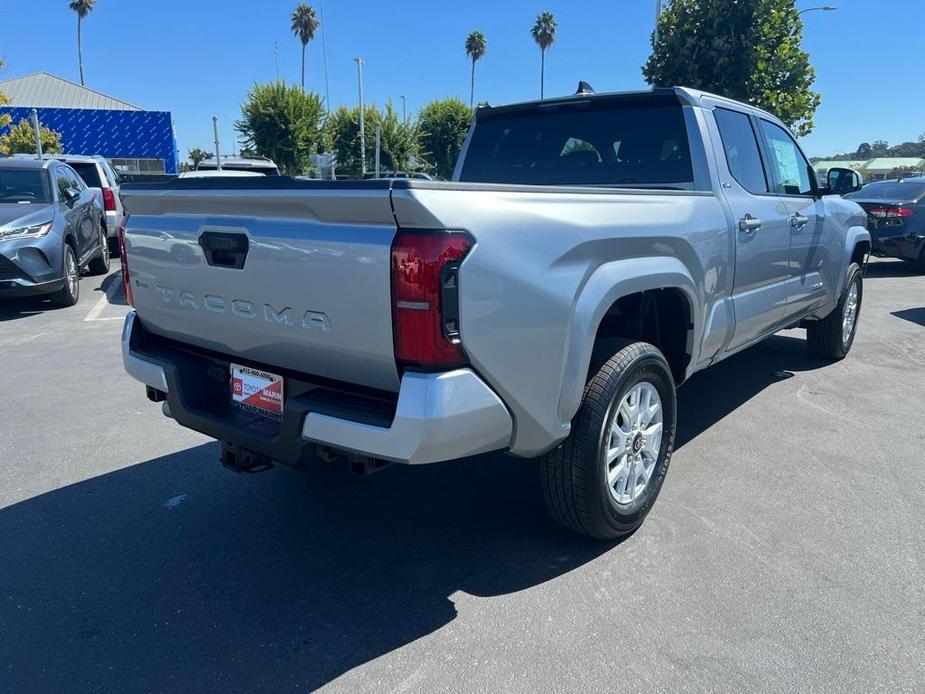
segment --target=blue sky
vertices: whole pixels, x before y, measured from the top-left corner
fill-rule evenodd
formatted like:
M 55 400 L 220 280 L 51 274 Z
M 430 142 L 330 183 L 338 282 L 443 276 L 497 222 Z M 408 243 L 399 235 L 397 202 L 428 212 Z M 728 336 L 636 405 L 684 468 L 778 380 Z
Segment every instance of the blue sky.
M 364 86 L 366 101 L 384 104 L 390 98 L 399 109 L 401 93 L 407 96 L 409 110 L 416 110 L 430 98 L 455 95 L 468 99 L 469 65 L 462 46 L 467 32 L 479 28 L 488 38 L 488 54 L 477 66 L 476 100 L 500 103 L 536 98 L 539 90 L 539 53 L 528 32 L 536 13 L 551 9 L 559 23 L 558 39 L 547 55 L 546 95 L 570 93 L 583 78 L 600 91 L 644 88 L 640 67 L 647 57 L 656 0 L 471 0 L 467 2 L 334 0 L 309 0 L 313 7 L 324 10 L 331 100 L 334 105 L 357 103 L 356 55 L 365 59 Z M 221 118 L 223 151 L 229 150 L 240 102 L 252 84 L 276 79 L 275 41 L 278 45 L 280 77 L 296 83 L 299 77 L 299 42 L 288 33 L 288 18 L 296 0 L 158 0 L 101 0 L 84 25 L 84 58 L 87 86 L 149 109 L 172 110 L 182 157 L 190 146 L 210 147 L 212 114 Z M 925 41 L 925 0 L 829 0 L 839 11 L 806 13 L 805 45 L 817 70 L 816 88 L 823 96 L 814 133 L 803 140 L 810 156 L 854 149 L 862 140 L 885 139 L 892 143 L 912 139 L 925 132 L 925 71 L 911 57 Z M 0 0 L 0 54 L 8 65 L 2 79 L 44 70 L 78 82 L 75 19 L 65 0 Z M 321 35 L 308 49 L 307 87 L 324 91 Z M 800 9 L 824 3 L 799 0 Z

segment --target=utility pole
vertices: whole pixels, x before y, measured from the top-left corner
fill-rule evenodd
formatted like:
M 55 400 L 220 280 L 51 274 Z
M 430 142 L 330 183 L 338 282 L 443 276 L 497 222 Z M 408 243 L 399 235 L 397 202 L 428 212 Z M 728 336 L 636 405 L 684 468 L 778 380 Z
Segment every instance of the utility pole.
M 31 112 L 32 127 L 33 126 L 36 144 L 36 158 L 40 160 L 43 158 L 43 153 L 41 139 L 41 134 L 38 116 L 37 109 L 33 108 Z
M 215 148 L 216 164 L 216 168 L 218 171 L 222 171 L 220 156 L 219 140 L 218 131 L 218 120 L 216 116 L 213 116 L 212 121 L 213 119 L 214 143 Z
M 406 95 L 401 95 L 400 98 L 402 102 L 403 124 L 407 124 L 406 100 Z
M 653 39 L 653 48 L 657 47 L 659 40 L 659 19 L 662 9 L 662 0 L 656 0 L 656 6 L 655 27 Z
M 274 41 L 275 69 L 276 67 L 276 81 L 279 82 L 280 80 L 279 61 L 278 42 Z
M 320 23 L 323 54 L 323 64 L 325 84 L 325 109 L 329 111 L 333 108 L 330 99 L 328 73 L 328 68 L 326 46 L 325 29 L 324 10 L 323 1 L 320 4 Z
M 365 176 L 366 172 L 365 151 L 364 111 L 363 92 L 362 69 L 364 62 L 360 57 L 355 57 L 354 61 L 357 65 L 358 74 L 359 96 L 359 114 L 360 146 L 361 177 Z
M 376 179 L 380 179 L 380 161 L 381 139 L 381 125 L 377 124 L 375 136 L 375 175 Z

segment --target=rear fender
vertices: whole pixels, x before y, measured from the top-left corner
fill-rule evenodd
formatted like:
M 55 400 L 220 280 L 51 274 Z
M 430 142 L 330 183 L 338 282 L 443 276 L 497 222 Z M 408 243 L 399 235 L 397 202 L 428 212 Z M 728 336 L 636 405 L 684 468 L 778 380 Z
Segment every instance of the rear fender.
M 703 321 L 698 289 L 690 273 L 681 261 L 672 257 L 657 256 L 644 258 L 628 258 L 607 263 L 598 267 L 585 284 L 577 298 L 570 326 L 562 378 L 558 411 L 562 422 L 567 423 L 574 417 L 580 407 L 597 332 L 603 318 L 612 305 L 622 297 L 648 290 L 676 288 L 684 292 L 691 306 L 691 316 L 694 328 L 687 348 L 699 344 Z M 695 363 L 697 355 L 692 355 L 691 364 Z

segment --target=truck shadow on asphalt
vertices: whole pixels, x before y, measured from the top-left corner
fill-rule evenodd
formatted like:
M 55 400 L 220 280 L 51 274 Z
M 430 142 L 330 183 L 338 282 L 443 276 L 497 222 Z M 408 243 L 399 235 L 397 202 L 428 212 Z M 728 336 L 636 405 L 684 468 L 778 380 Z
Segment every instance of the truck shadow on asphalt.
M 503 596 L 543 584 L 599 558 L 619 544 L 594 542 L 561 529 L 546 516 L 534 463 L 497 454 L 414 469 L 394 468 L 360 480 L 324 466 L 302 473 L 283 469 L 260 475 L 235 475 L 220 468 L 216 444 L 206 444 L 128 467 L 38 496 L 0 511 L 0 668 L 9 691 L 308 691 L 450 624 L 471 597 Z M 779 335 L 695 378 L 680 390 L 680 447 L 781 377 L 774 372 L 818 368 L 821 364 L 807 357 L 803 340 Z

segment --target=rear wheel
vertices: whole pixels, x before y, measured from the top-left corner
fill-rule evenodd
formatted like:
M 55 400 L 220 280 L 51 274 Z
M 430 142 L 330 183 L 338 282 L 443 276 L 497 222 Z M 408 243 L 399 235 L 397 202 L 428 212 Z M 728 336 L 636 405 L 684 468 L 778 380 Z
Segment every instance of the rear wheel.
M 572 423 L 572 432 L 565 442 L 541 459 L 541 472 L 545 502 L 552 516 L 568 528 L 599 539 L 611 539 L 631 532 L 640 526 L 658 495 L 670 462 L 676 432 L 676 404 L 674 383 L 669 365 L 658 349 L 645 342 L 622 342 L 588 380 L 581 408 Z
M 108 274 L 110 267 L 110 253 L 105 229 L 102 226 L 99 231 L 99 250 L 97 255 L 89 262 L 88 267 L 90 273 L 95 275 Z
M 863 278 L 860 266 L 853 262 L 849 268 L 844 290 L 834 310 L 822 320 L 808 322 L 807 328 L 807 342 L 809 350 L 814 354 L 829 360 L 839 360 L 844 358 L 851 349 L 856 333 L 863 295 Z
M 64 307 L 69 307 L 77 304 L 79 297 L 79 271 L 75 253 L 70 245 L 64 245 L 64 251 L 63 264 L 64 286 L 51 297 L 54 304 Z

